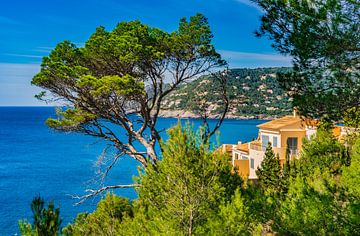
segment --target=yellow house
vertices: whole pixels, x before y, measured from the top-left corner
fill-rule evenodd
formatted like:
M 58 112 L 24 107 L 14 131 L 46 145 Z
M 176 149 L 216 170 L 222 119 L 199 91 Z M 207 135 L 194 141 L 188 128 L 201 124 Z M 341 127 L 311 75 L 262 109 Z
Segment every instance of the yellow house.
M 296 158 L 301 150 L 302 144 L 304 138 L 309 138 L 316 133 L 318 122 L 315 120 L 303 119 L 294 112 L 294 116 L 287 116 L 264 123 L 257 126 L 259 128 L 259 132 L 257 140 L 251 142 L 245 143 L 240 142 L 236 145 L 231 145 L 227 144 L 222 146 L 223 152 L 230 153 L 232 166 L 238 170 L 239 174 L 248 179 L 257 179 L 256 172 L 255 172 L 261 164 L 263 160 L 266 148 L 270 142 L 275 154 L 279 155 L 281 164 L 285 163 L 287 147 L 289 149 L 290 157 L 292 158 Z M 334 130 L 334 134 L 338 136 L 342 133 L 342 127 L 336 127 Z

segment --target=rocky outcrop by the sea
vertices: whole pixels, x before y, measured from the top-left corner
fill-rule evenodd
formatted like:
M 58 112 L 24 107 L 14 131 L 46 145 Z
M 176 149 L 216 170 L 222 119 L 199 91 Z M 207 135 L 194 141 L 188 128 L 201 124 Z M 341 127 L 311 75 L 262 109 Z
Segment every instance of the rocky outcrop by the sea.
M 200 115 L 194 113 L 190 111 L 184 110 L 161 110 L 159 114 L 160 117 L 169 118 L 200 118 Z M 239 119 L 237 120 L 244 119 L 254 119 L 271 120 L 276 118 L 277 117 L 263 115 L 253 116 L 244 116 L 228 113 L 225 118 L 228 119 Z M 209 119 L 216 119 L 220 118 L 220 114 L 213 114 L 208 116 Z

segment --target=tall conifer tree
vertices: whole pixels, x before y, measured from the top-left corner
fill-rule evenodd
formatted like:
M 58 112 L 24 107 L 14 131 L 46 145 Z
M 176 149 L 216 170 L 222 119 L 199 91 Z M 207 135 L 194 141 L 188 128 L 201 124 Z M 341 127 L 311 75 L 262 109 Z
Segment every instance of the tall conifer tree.
M 261 165 L 256 172 L 257 175 L 262 186 L 267 189 L 278 189 L 281 178 L 281 167 L 280 163 L 279 156 L 274 154 L 273 149 L 272 151 L 271 143 L 269 143 L 266 149 L 265 154 L 264 160 L 263 160 Z

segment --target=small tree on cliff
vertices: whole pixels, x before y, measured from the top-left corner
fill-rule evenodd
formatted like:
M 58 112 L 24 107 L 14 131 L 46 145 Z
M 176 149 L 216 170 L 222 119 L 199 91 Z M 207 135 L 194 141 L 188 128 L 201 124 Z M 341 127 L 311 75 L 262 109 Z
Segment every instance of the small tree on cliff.
M 222 67 L 226 64 L 212 44 L 212 34 L 207 19 L 200 13 L 188 19 L 184 18 L 180 20 L 179 28 L 171 33 L 147 26 L 138 21 L 119 23 L 112 32 L 106 31 L 103 27 L 99 27 L 86 43 L 84 47 L 79 48 L 68 41 L 58 44 L 48 57 L 44 57 L 40 72 L 33 78 L 32 83 L 44 89 L 51 94 L 51 99 L 59 100 L 68 106 L 65 110 L 57 109 L 58 119 L 47 119 L 47 124 L 56 130 L 69 132 L 77 132 L 88 135 L 107 141 L 110 147 L 115 149 L 116 155 L 108 159 L 103 174 L 104 178 L 118 160 L 121 155 L 127 155 L 138 161 L 144 167 L 151 165 L 155 166 L 159 156 L 156 150 L 161 138 L 157 123 L 163 100 L 181 84 Z M 223 116 L 213 130 L 207 129 L 205 136 L 210 136 L 219 128 L 227 110 L 227 101 L 224 105 Z M 117 185 L 103 188 L 98 191 L 90 191 L 97 194 L 105 189 L 123 187 Z M 38 97 L 45 99 L 46 95 L 43 91 Z M 222 93 L 226 102 L 226 93 Z M 220 82 L 227 82 L 222 78 Z
M 44 200 L 39 196 L 33 198 L 31 205 L 31 209 L 33 214 L 34 221 L 33 226 L 25 220 L 23 221 L 19 221 L 19 229 L 22 235 L 27 236 L 54 236 L 58 235 L 61 227 L 60 209 L 55 207 L 54 202 L 50 202 L 45 209 Z
M 205 132 L 203 128 L 198 132 L 194 132 L 190 126 L 181 127 L 179 123 L 178 125 L 168 130 L 169 138 L 163 146 L 163 158 L 158 163 L 156 171 L 151 165 L 146 169 L 145 173 L 141 173 L 139 180 L 140 185 L 138 189 L 139 197 L 138 203 L 141 203 L 145 211 L 145 221 L 139 219 L 140 211 L 135 214 L 135 220 L 124 225 L 125 227 L 132 226 L 124 231 L 128 234 L 147 234 L 151 235 L 156 234 L 185 235 L 202 234 L 198 232 L 203 230 L 209 219 L 215 218 L 219 211 L 219 208 L 222 202 L 230 202 L 237 188 L 241 187 L 242 181 L 239 175 L 232 175 L 227 156 L 219 153 L 215 154 L 211 151 L 209 142 L 203 138 L 202 132 Z
M 270 189 L 274 190 L 279 188 L 280 186 L 281 178 L 282 174 L 279 156 L 274 154 L 273 149 L 272 151 L 271 143 L 269 143 L 266 149 L 265 154 L 264 160 L 262 161 L 261 165 L 256 171 L 256 173 L 262 186 L 266 189 Z

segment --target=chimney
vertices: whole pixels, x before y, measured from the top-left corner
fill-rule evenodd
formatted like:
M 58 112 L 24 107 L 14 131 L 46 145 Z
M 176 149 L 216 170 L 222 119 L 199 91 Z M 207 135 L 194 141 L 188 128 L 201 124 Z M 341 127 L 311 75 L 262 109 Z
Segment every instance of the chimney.
M 300 117 L 299 112 L 297 107 L 294 107 L 293 110 L 293 117 L 299 117 L 299 115 Z

